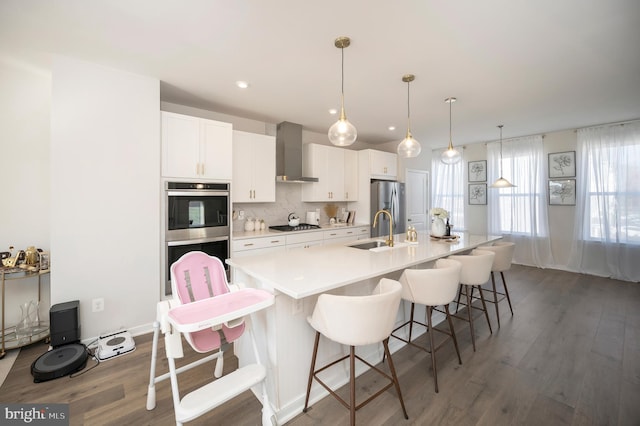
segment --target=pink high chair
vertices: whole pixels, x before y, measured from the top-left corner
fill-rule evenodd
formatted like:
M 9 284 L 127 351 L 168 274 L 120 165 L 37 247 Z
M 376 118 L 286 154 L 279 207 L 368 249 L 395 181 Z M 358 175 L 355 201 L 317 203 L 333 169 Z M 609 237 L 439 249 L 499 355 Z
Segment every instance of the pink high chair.
M 155 383 L 170 378 L 177 425 L 193 420 L 256 385 L 262 383 L 262 425 L 276 424 L 275 415 L 268 400 L 265 383 L 266 371 L 260 360 L 254 336 L 249 324 L 245 323 L 246 316 L 272 305 L 274 301 L 273 295 L 266 291 L 252 288 L 238 289 L 228 284 L 224 267 L 219 259 L 195 250 L 184 255 L 170 266 L 173 299 L 159 302 L 157 306 L 157 318 L 154 325 L 151 366 L 146 408 L 151 411 L 156 405 Z M 247 330 L 254 349 L 255 363 L 244 366 L 222 377 L 224 348 L 243 334 Z M 217 359 L 213 376 L 218 378 L 180 398 L 177 375 L 213 359 Z M 176 369 L 175 359 L 184 357 L 183 352 L 181 334 L 197 353 L 215 352 L 206 357 Z M 165 336 L 165 350 L 169 366 L 169 372 L 155 377 L 158 338 L 161 331 Z

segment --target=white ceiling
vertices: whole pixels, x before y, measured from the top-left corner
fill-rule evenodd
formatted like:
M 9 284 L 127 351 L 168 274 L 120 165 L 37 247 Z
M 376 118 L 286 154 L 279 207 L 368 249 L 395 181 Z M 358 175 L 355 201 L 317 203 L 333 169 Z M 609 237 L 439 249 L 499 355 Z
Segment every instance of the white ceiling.
M 498 139 L 497 124 L 504 124 L 504 138 L 640 118 L 640 0 L 483 0 L 308 1 L 280 0 L 95 0 L 1 0 L 0 5 L 0 56 L 9 57 L 40 52 L 61 54 L 160 79 L 162 100 L 273 123 L 288 121 L 302 124 L 305 129 L 324 133 L 337 117 L 328 115 L 328 108 L 339 108 L 341 57 L 333 39 L 342 35 L 351 37 L 351 46 L 344 50 L 345 105 L 348 118 L 357 126 L 360 141 L 377 143 L 403 139 L 407 123 L 407 84 L 402 82 L 403 74 L 414 73 L 417 79 L 411 84 L 411 131 L 424 147 L 441 147 L 448 143 L 449 109 L 444 99 L 451 96 L 459 98 L 453 105 L 453 142 L 457 145 Z M 243 92 L 234 85 L 236 80 L 247 80 L 251 87 Z M 48 55 L 30 55 L 46 67 Z M 387 130 L 388 125 L 397 125 L 395 132 Z

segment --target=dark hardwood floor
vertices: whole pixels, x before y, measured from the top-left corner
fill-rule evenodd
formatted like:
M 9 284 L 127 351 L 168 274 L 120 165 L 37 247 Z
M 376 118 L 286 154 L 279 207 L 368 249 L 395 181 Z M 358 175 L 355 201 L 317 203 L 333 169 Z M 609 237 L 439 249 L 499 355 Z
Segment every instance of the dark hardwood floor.
M 419 349 L 404 347 L 393 356 L 409 417 L 404 419 L 393 388 L 357 412 L 357 423 L 365 425 L 640 425 L 640 285 L 597 277 L 514 265 L 506 274 L 514 306 L 514 317 L 510 315 L 506 301 L 501 304 L 501 329 L 497 328 L 493 305 L 488 306 L 494 332 L 490 335 L 484 318 L 476 320 L 477 352 L 472 351 L 468 323 L 455 321 L 463 364 L 459 366 L 452 345 L 445 345 L 438 353 L 439 394 L 435 394 L 429 356 Z M 34 385 L 30 372 L 30 364 L 47 349 L 42 343 L 23 348 L 0 391 L 0 401 L 16 403 L 70 403 L 71 425 L 175 425 L 169 381 L 157 385 L 157 407 L 151 411 L 145 409 L 152 335 L 136 336 L 137 351 L 100 364 L 94 369 L 74 378 L 66 377 Z M 260 404 L 251 393 L 247 392 L 218 409 L 190 423 L 196 425 L 260 425 Z M 343 425 L 349 423 L 349 412 L 333 398 L 327 397 L 290 421 L 288 425 Z M 180 375 L 181 391 L 186 392 L 207 382 L 213 365 L 206 365 Z M 357 382 L 359 396 L 372 392 L 381 383 L 377 375 L 367 371 Z M 238 364 L 233 356 L 227 356 L 225 370 L 233 370 Z M 168 371 L 162 348 L 158 372 Z M 196 359 L 185 344 L 186 360 Z

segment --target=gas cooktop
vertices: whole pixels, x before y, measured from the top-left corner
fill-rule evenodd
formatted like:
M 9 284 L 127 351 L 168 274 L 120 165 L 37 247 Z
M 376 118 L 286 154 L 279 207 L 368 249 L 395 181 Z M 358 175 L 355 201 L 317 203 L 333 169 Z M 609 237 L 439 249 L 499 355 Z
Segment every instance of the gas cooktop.
M 298 231 L 307 230 L 320 229 L 320 227 L 321 226 L 312 224 L 300 223 L 299 225 L 295 226 L 285 225 L 271 226 L 268 228 L 278 231 Z

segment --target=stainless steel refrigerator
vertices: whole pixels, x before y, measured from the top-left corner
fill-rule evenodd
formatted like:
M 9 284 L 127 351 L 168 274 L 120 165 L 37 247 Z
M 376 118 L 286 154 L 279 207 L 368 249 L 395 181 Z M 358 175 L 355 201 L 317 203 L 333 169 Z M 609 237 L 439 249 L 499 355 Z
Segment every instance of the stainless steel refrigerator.
M 373 226 L 374 215 L 380 210 L 384 209 L 389 211 L 393 218 L 393 234 L 404 233 L 406 229 L 405 184 L 392 181 L 371 181 L 371 215 L 370 222 Z M 389 233 L 389 221 L 387 215 L 381 214 L 378 218 L 377 226 L 372 228 L 371 235 L 373 237 L 387 236 Z

